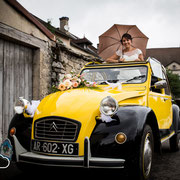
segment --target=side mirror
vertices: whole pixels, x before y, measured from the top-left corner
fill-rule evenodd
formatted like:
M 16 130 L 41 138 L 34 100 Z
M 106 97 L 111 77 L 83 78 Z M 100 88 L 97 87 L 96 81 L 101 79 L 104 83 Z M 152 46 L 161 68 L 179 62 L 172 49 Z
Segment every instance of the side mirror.
M 167 84 L 166 80 L 162 80 L 157 82 L 154 84 L 154 87 L 157 89 L 162 89 L 167 87 Z

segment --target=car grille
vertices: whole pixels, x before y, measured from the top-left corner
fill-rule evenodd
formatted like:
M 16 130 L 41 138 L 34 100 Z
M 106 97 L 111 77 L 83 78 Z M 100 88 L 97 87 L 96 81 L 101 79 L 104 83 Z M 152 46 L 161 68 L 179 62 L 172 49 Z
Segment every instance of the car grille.
M 65 118 L 53 117 L 49 117 L 51 118 L 45 118 L 35 121 L 34 128 L 34 134 L 35 138 L 40 139 L 45 139 L 63 141 L 76 141 L 80 128 L 81 125 L 80 122 L 73 120 Z

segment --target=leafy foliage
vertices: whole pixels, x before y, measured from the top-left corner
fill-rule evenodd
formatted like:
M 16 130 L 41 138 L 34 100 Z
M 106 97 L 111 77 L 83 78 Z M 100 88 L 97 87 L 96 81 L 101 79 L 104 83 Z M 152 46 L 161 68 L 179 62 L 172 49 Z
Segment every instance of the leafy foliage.
M 179 75 L 171 73 L 173 72 L 169 70 L 167 70 L 167 75 L 169 80 L 171 91 L 173 95 L 175 98 L 179 98 L 180 96 L 180 79 Z

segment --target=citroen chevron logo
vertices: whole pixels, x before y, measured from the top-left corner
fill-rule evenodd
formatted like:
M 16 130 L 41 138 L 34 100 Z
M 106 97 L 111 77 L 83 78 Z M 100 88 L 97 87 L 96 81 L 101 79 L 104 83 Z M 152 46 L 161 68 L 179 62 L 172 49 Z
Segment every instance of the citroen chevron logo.
M 49 132 L 50 131 L 56 131 L 57 133 L 57 128 L 58 128 L 56 124 L 55 123 L 54 121 L 50 126 Z

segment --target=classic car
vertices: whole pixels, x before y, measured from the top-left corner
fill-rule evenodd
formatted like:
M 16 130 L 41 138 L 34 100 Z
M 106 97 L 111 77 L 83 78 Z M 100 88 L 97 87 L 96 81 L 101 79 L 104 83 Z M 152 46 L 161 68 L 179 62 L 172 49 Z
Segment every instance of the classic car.
M 178 133 L 180 128 L 179 107 L 173 103 L 166 73 L 166 70 L 159 61 L 153 58 L 148 58 L 148 60 L 141 62 L 109 63 L 98 63 L 94 62 L 86 64 L 82 69 L 80 73 L 86 81 L 92 83 L 96 82 L 96 87 L 92 88 L 88 87 L 71 88 L 53 93 L 45 97 L 40 103 L 32 116 L 28 116 L 25 110 L 27 101 L 22 101 L 24 110 L 14 115 L 9 127 L 9 138 L 13 146 L 13 152 L 12 160 L 16 162 L 18 166 L 25 167 L 26 164 L 35 164 L 47 166 L 55 166 L 97 168 L 127 168 L 135 178 L 136 175 L 140 179 L 148 179 L 151 172 L 154 152 L 161 152 L 161 144 L 169 139 L 171 151 L 178 151 Z

